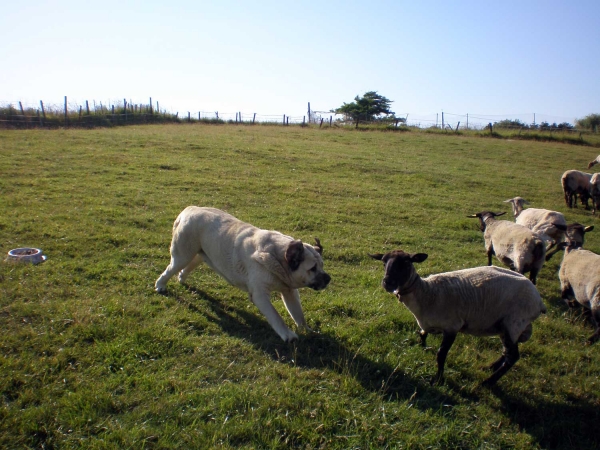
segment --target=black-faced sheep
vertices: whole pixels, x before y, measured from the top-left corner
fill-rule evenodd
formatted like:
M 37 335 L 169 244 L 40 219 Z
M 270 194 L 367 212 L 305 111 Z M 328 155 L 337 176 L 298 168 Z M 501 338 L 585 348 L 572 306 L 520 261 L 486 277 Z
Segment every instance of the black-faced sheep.
M 561 296 L 569 306 L 573 306 L 571 301 L 573 299 L 587 309 L 591 311 L 592 320 L 595 326 L 595 331 L 588 339 L 588 343 L 592 344 L 600 338 L 600 256 L 590 251 L 583 249 L 572 241 L 568 240 L 560 246 L 565 248 L 565 252 L 559 272 L 559 278 L 561 285 Z
M 574 248 L 580 248 L 584 245 L 585 233 L 592 231 L 594 228 L 594 226 L 585 226 L 581 224 L 577 223 L 567 225 L 567 230 L 565 234 L 566 242 L 560 243 L 553 251 L 546 253 L 546 261 L 549 261 L 552 257 L 552 256 L 560 251 L 565 249 L 567 245 L 571 245 Z
M 559 212 L 545 209 L 531 208 L 523 209 L 524 205 L 530 203 L 521 197 L 517 197 L 504 201 L 507 203 L 511 203 L 516 224 L 522 225 L 539 234 L 546 240 L 556 243 L 562 242 L 567 228 L 567 223 L 563 214 Z
M 594 215 L 599 208 L 600 210 L 600 173 L 594 173 L 590 179 L 590 185 L 589 190 L 590 196 L 592 200 L 592 204 L 593 208 L 592 212 Z
M 384 254 L 369 255 L 385 264 L 385 273 L 382 283 L 384 290 L 396 294 L 398 298 L 413 314 L 422 330 L 423 344 L 428 333 L 443 333 L 442 343 L 437 353 L 437 373 L 432 380 L 432 385 L 442 380 L 447 354 L 459 332 L 479 336 L 500 335 L 504 348 L 502 356 L 491 365 L 492 375 L 484 381 L 484 385 L 493 386 L 519 359 L 518 343 L 527 341 L 532 335 L 532 323 L 546 308 L 535 286 L 524 276 L 500 267 L 479 267 L 438 274 L 422 279 L 412 264 L 422 262 L 429 256 L 423 253 L 409 254 L 400 249 Z
M 504 212 L 494 213 L 487 210 L 467 217 L 478 218 L 480 222 L 479 227 L 484 234 L 484 241 L 488 259 L 488 265 L 492 265 L 492 255 L 496 256 L 502 263 L 521 274 L 529 273 L 531 281 L 536 284 L 537 276 L 545 261 L 546 249 L 546 244 L 540 235 L 521 225 L 508 221 L 495 219 L 495 217 L 505 214 Z
M 577 207 L 576 197 L 579 195 L 581 204 L 584 205 L 586 210 L 589 209 L 588 200 L 590 196 L 589 189 L 590 180 L 592 175 L 587 173 L 576 170 L 568 170 L 562 175 L 561 179 L 566 205 L 570 208 Z

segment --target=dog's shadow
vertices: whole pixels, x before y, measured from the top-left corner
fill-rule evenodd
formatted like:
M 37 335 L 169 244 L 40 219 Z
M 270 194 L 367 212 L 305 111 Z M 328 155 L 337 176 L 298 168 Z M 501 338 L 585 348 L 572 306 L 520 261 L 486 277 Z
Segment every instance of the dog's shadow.
M 206 318 L 216 324 L 226 333 L 249 342 L 276 361 L 308 369 L 323 369 L 330 370 L 339 374 L 352 376 L 367 390 L 379 393 L 386 398 L 402 400 L 415 398 L 417 392 L 420 401 L 415 403 L 426 409 L 442 401 L 447 403 L 452 401 L 432 387 L 424 380 L 416 379 L 406 375 L 399 366 L 395 367 L 385 362 L 377 362 L 360 353 L 360 348 L 356 350 L 349 348 L 329 333 L 306 333 L 301 336 L 298 342 L 284 343 L 257 310 L 246 310 L 237 306 L 225 305 L 210 295 L 194 287 L 186 286 L 186 289 L 208 305 L 213 313 Z M 206 314 L 192 302 L 180 299 L 193 313 Z

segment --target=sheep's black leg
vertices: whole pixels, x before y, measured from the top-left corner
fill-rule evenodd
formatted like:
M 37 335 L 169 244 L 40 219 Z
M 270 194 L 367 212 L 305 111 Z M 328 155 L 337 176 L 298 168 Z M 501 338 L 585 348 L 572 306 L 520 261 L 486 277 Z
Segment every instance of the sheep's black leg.
M 491 266 L 492 264 L 492 257 L 494 254 L 493 248 L 487 252 L 488 262 L 488 266 Z
M 504 351 L 500 358 L 490 365 L 489 368 L 492 372 L 496 372 L 504 363 L 506 358 Z
M 438 384 L 441 380 L 443 376 L 445 361 L 449 350 L 453 344 L 456 338 L 456 333 L 443 332 L 443 337 L 441 345 L 437 353 L 437 366 L 438 368 L 436 376 L 431 380 L 431 385 Z
M 419 334 L 420 334 L 421 344 L 424 347 L 426 347 L 426 342 L 428 334 L 426 331 L 422 330 L 421 330 Z
M 593 307 L 591 312 L 592 314 L 592 320 L 595 326 L 596 326 L 596 330 L 592 336 L 588 339 L 588 344 L 592 344 L 599 340 L 600 338 L 600 305 L 596 306 L 598 307 Z
M 518 347 L 518 343 L 512 342 L 506 331 L 502 336 L 502 340 L 504 347 L 503 357 L 494 363 L 491 367 L 496 369 L 494 373 L 487 379 L 483 383 L 484 386 L 490 387 L 496 384 L 496 383 L 520 358 Z M 495 365 L 501 361 L 503 363 L 496 368 Z
M 533 284 L 536 285 L 537 280 L 537 276 L 539 271 L 538 269 L 531 269 L 530 274 L 530 279 Z

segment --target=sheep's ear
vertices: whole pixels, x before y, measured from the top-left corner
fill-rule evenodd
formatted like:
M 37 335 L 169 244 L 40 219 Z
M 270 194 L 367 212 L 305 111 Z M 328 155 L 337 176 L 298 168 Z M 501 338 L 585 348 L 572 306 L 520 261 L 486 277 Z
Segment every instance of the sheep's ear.
M 420 263 L 426 260 L 428 256 L 427 254 L 423 253 L 417 253 L 411 255 L 411 262 L 416 263 Z
M 594 228 L 594 226 L 589 226 L 584 228 L 584 232 L 589 232 L 593 230 Z
M 506 214 L 506 212 L 495 212 L 493 213 L 494 217 L 500 216 Z
M 369 254 L 370 257 L 377 260 L 381 261 L 382 260 L 384 255 L 380 253 L 376 253 L 378 254 Z
M 476 214 L 472 214 L 472 215 L 465 216 L 468 218 L 476 218 L 480 217 L 480 216 Z
M 505 200 L 504 203 L 510 203 L 514 204 L 515 202 L 515 200 L 513 199 L 507 199 L 509 200 Z

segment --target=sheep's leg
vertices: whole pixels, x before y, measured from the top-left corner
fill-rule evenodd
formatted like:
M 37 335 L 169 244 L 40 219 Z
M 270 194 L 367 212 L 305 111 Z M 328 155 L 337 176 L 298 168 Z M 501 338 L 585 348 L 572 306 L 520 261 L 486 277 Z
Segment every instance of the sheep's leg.
M 498 360 L 497 360 L 489 366 L 489 368 L 492 372 L 496 372 L 504 363 L 506 358 L 506 355 L 504 351 Z
M 596 330 L 592 336 L 587 340 L 588 344 L 592 344 L 600 339 L 600 301 L 597 301 L 596 304 L 592 308 L 591 312 L 593 322 L 596 327 Z
M 441 382 L 443 375 L 445 362 L 448 352 L 453 344 L 456 338 L 456 333 L 452 333 L 444 331 L 441 345 L 437 353 L 437 366 L 438 368 L 436 376 L 431 380 L 431 385 L 435 385 Z
M 487 251 L 488 262 L 488 266 L 491 266 L 492 264 L 492 257 L 494 254 L 494 252 L 493 248 L 492 248 Z
M 426 347 L 426 342 L 428 334 L 425 330 L 420 330 L 420 334 L 421 346 Z
M 539 272 L 539 269 L 535 268 L 532 268 L 530 272 L 530 279 L 533 284 L 536 285 L 537 280 L 537 276 Z
M 491 376 L 482 383 L 483 386 L 490 387 L 496 384 L 496 383 L 520 358 L 518 347 L 518 343 L 512 341 L 507 332 L 504 332 L 502 336 L 502 340 L 504 347 L 503 356 L 491 366 L 496 369 Z M 497 368 L 494 366 L 501 361 L 503 362 Z

